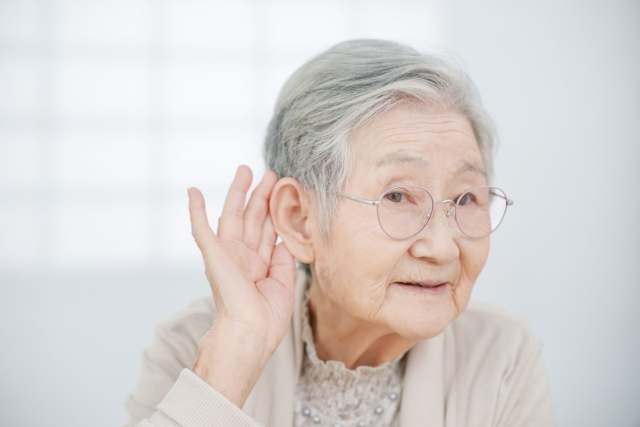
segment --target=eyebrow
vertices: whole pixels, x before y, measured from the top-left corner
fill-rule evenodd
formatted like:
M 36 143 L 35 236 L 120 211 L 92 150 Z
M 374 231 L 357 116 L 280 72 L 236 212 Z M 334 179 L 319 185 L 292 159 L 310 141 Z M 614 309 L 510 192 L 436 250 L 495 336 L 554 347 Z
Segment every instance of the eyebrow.
M 429 164 L 426 161 L 419 157 L 408 154 L 397 153 L 395 154 L 387 155 L 378 161 L 376 167 L 381 167 L 391 165 L 395 165 L 406 164 L 412 166 L 416 168 L 427 168 Z
M 391 165 L 408 165 L 417 168 L 425 169 L 429 166 L 428 162 L 421 158 L 410 154 L 397 153 L 395 154 L 388 155 L 379 160 L 375 167 L 381 167 Z M 458 176 L 467 172 L 474 172 L 485 176 L 485 172 L 483 168 L 474 163 L 467 161 L 465 161 L 463 165 L 454 173 L 454 176 Z
M 466 172 L 475 172 L 480 174 L 484 176 L 486 175 L 484 169 L 474 163 L 468 162 L 470 161 L 465 161 L 465 163 L 455 172 L 454 176 L 457 176 L 462 174 Z

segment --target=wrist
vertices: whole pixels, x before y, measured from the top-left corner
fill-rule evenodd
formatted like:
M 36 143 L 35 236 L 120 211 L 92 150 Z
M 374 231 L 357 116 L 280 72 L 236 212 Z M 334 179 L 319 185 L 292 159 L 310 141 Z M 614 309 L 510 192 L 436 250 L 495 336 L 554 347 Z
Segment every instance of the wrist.
M 241 409 L 258 379 L 271 355 L 268 349 L 266 335 L 251 328 L 229 322 L 217 320 L 211 329 L 202 339 L 200 343 L 197 356 L 192 371 Z

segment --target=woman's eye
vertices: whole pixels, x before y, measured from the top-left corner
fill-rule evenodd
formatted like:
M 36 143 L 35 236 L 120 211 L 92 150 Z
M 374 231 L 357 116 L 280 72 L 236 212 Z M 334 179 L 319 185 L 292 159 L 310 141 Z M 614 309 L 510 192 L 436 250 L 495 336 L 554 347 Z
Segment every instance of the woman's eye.
M 398 192 L 394 192 L 386 195 L 386 198 L 390 201 L 398 203 L 403 201 L 405 197 L 404 194 Z
M 463 206 L 473 202 L 476 200 L 474 195 L 471 193 L 466 193 L 459 199 L 458 204 L 458 205 Z

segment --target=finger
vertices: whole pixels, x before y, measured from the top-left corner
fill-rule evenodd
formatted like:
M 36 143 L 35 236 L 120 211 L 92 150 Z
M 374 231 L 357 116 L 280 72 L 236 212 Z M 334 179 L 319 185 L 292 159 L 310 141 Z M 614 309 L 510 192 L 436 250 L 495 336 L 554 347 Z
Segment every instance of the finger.
M 293 288 L 295 280 L 295 275 L 296 267 L 294 258 L 286 247 L 282 241 L 281 243 L 276 246 L 272 256 L 270 269 L 269 270 L 269 277 L 281 283 L 290 288 Z
M 260 243 L 259 244 L 257 252 L 262 261 L 268 266 L 269 266 L 271 259 L 272 253 L 274 249 L 277 237 L 270 215 L 268 214 L 265 220 Z
M 246 194 L 251 184 L 252 178 L 251 170 L 246 165 L 239 166 L 224 203 L 223 210 L 218 225 L 218 236 L 222 238 L 242 241 L 243 233 L 243 216 Z
M 193 236 L 204 257 L 206 258 L 205 253 L 217 242 L 217 237 L 209 225 L 207 217 L 204 198 L 201 192 L 196 188 L 188 188 L 190 218 Z
M 266 171 L 260 183 L 255 189 L 252 194 L 243 215 L 244 221 L 244 228 L 243 241 L 250 249 L 257 250 L 262 238 L 263 230 L 269 207 L 269 200 L 271 192 L 275 184 L 278 180 L 277 175 L 272 171 Z

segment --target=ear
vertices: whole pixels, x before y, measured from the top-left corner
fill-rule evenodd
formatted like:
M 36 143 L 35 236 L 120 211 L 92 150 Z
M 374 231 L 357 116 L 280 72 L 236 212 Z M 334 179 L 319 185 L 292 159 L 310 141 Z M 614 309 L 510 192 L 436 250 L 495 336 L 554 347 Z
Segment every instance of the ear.
M 309 196 L 296 179 L 286 177 L 279 180 L 274 187 L 271 194 L 269 204 L 269 212 L 276 232 L 292 255 L 301 262 L 309 264 L 315 262 L 315 253 L 313 245 L 311 221 L 309 214 L 311 209 Z

